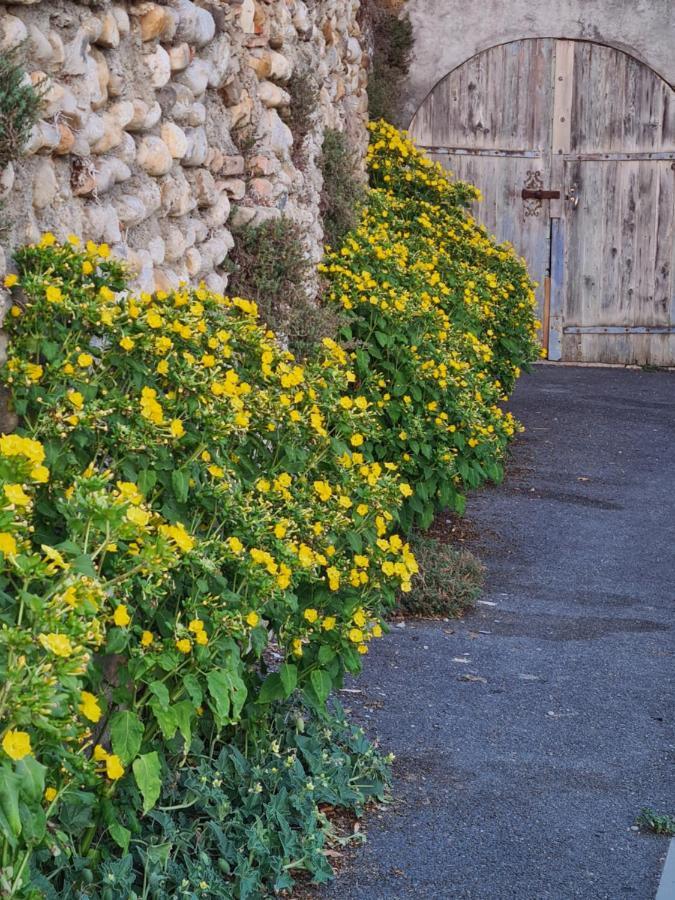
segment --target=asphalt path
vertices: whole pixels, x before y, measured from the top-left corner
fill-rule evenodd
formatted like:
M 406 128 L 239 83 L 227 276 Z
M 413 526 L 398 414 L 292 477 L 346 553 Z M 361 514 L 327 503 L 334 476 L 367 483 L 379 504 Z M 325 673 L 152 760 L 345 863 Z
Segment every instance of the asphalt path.
M 461 534 L 488 567 L 486 589 L 480 605 L 462 621 L 410 622 L 395 628 L 369 655 L 364 673 L 341 697 L 356 719 L 396 757 L 393 803 L 366 816 L 367 844 L 350 855 L 337 880 L 316 896 L 344 900 L 395 900 L 443 898 L 482 900 L 620 900 L 653 900 L 669 841 L 634 830 L 634 821 L 643 805 L 675 815 L 675 638 L 675 373 L 541 365 L 518 383 L 511 408 L 527 429 L 515 442 L 505 482 L 472 495 Z

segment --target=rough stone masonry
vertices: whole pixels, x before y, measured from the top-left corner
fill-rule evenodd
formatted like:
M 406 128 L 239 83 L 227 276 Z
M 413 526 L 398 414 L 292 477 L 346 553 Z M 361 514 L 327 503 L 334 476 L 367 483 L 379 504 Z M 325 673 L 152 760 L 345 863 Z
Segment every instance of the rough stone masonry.
M 20 47 L 28 78 L 45 89 L 41 119 L 34 128 L 24 158 L 0 172 L 0 194 L 8 227 L 0 253 L 0 276 L 11 266 L 11 248 L 36 240 L 48 229 L 61 238 L 71 233 L 110 244 L 115 254 L 128 260 L 138 290 L 167 290 L 182 281 L 203 279 L 213 290 L 225 290 L 227 277 L 221 266 L 233 244 L 233 229 L 284 214 L 303 224 L 310 256 L 319 258 L 322 242 L 319 203 L 321 180 L 319 154 L 326 127 L 347 130 L 357 165 L 366 151 L 367 73 L 357 15 L 360 0 L 171 0 L 135 3 L 106 0 L 19 0 L 11 4 L 0 3 L 0 52 Z M 283 117 L 293 79 L 314 76 L 320 97 L 312 128 L 298 148 Z

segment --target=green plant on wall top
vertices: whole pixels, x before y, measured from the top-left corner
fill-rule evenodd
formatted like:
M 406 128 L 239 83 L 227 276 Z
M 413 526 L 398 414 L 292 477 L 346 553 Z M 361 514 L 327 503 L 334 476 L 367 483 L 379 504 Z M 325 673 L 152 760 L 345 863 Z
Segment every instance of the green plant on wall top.
M 381 7 L 377 0 L 371 0 L 368 9 L 371 19 L 373 50 L 368 82 L 368 99 L 369 115 L 372 120 L 384 119 L 395 124 L 399 123 L 399 108 L 402 84 L 408 72 L 410 55 L 413 47 L 413 35 L 411 22 L 407 14 L 397 15 L 395 11 L 388 7 Z
M 41 98 L 40 88 L 35 88 L 28 79 L 17 59 L 16 53 L 0 53 L 0 171 L 10 162 L 20 158 L 30 135 L 32 129 L 39 117 Z

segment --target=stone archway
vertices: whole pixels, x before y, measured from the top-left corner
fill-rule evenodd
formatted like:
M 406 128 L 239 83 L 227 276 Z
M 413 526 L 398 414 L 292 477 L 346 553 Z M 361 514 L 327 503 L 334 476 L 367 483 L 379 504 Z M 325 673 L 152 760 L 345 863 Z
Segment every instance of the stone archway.
M 489 0 L 476 4 L 468 4 L 462 0 L 407 0 L 405 7 L 413 25 L 414 50 L 402 100 L 403 120 L 408 123 L 423 100 L 441 78 L 478 53 L 493 46 L 525 38 L 555 37 L 599 42 L 625 52 L 646 64 L 671 85 L 675 84 L 675 55 L 671 52 L 675 30 L 675 4 L 670 0 L 597 0 L 590 4 L 587 0 Z

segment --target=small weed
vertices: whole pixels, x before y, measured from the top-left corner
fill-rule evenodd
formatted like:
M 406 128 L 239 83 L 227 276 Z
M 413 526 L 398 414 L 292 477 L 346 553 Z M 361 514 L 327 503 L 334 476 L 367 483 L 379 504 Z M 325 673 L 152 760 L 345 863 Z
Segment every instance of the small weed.
M 369 116 L 373 121 L 381 118 L 398 125 L 401 84 L 408 72 L 410 55 L 413 43 L 412 25 L 407 15 L 399 16 L 389 9 L 378 7 L 376 3 L 371 5 L 373 44 L 373 54 L 368 86 Z
M 301 356 L 305 356 L 321 337 L 335 335 L 339 326 L 339 318 L 333 308 L 326 309 L 315 302 L 309 289 L 313 266 L 304 248 L 302 227 L 288 218 L 282 217 L 242 230 L 237 236 L 236 244 L 226 262 L 231 274 L 228 289 L 230 294 L 253 299 L 257 304 L 262 318 L 270 328 L 285 335 L 292 350 Z
M 411 539 L 411 545 L 420 569 L 419 573 L 413 581 L 411 593 L 399 595 L 399 610 L 405 615 L 425 617 L 459 617 L 472 607 L 480 594 L 484 578 L 484 567 L 470 551 L 456 548 L 434 537 L 418 534 Z
M 641 810 L 640 814 L 636 820 L 636 825 L 640 826 L 642 829 L 647 830 L 659 835 L 671 836 L 675 836 L 675 817 L 667 814 L 659 814 L 650 808 L 646 807 Z
M 359 207 L 364 195 L 364 186 L 355 169 L 355 165 L 344 133 L 328 128 L 325 133 L 322 149 L 321 165 L 323 180 L 320 207 L 324 231 L 324 240 L 330 247 L 338 247 L 347 233 L 357 224 Z
M 42 92 L 40 86 L 35 87 L 25 80 L 25 72 L 18 62 L 14 53 L 0 55 L 0 171 L 10 162 L 19 158 L 22 154 L 33 127 L 38 120 Z
M 294 163 L 297 167 L 304 159 L 304 140 L 314 127 L 319 101 L 319 91 L 317 83 L 313 75 L 307 70 L 301 70 L 295 74 L 288 87 L 291 100 L 289 107 L 282 113 L 282 117 L 292 132 L 294 140 L 292 154 Z

